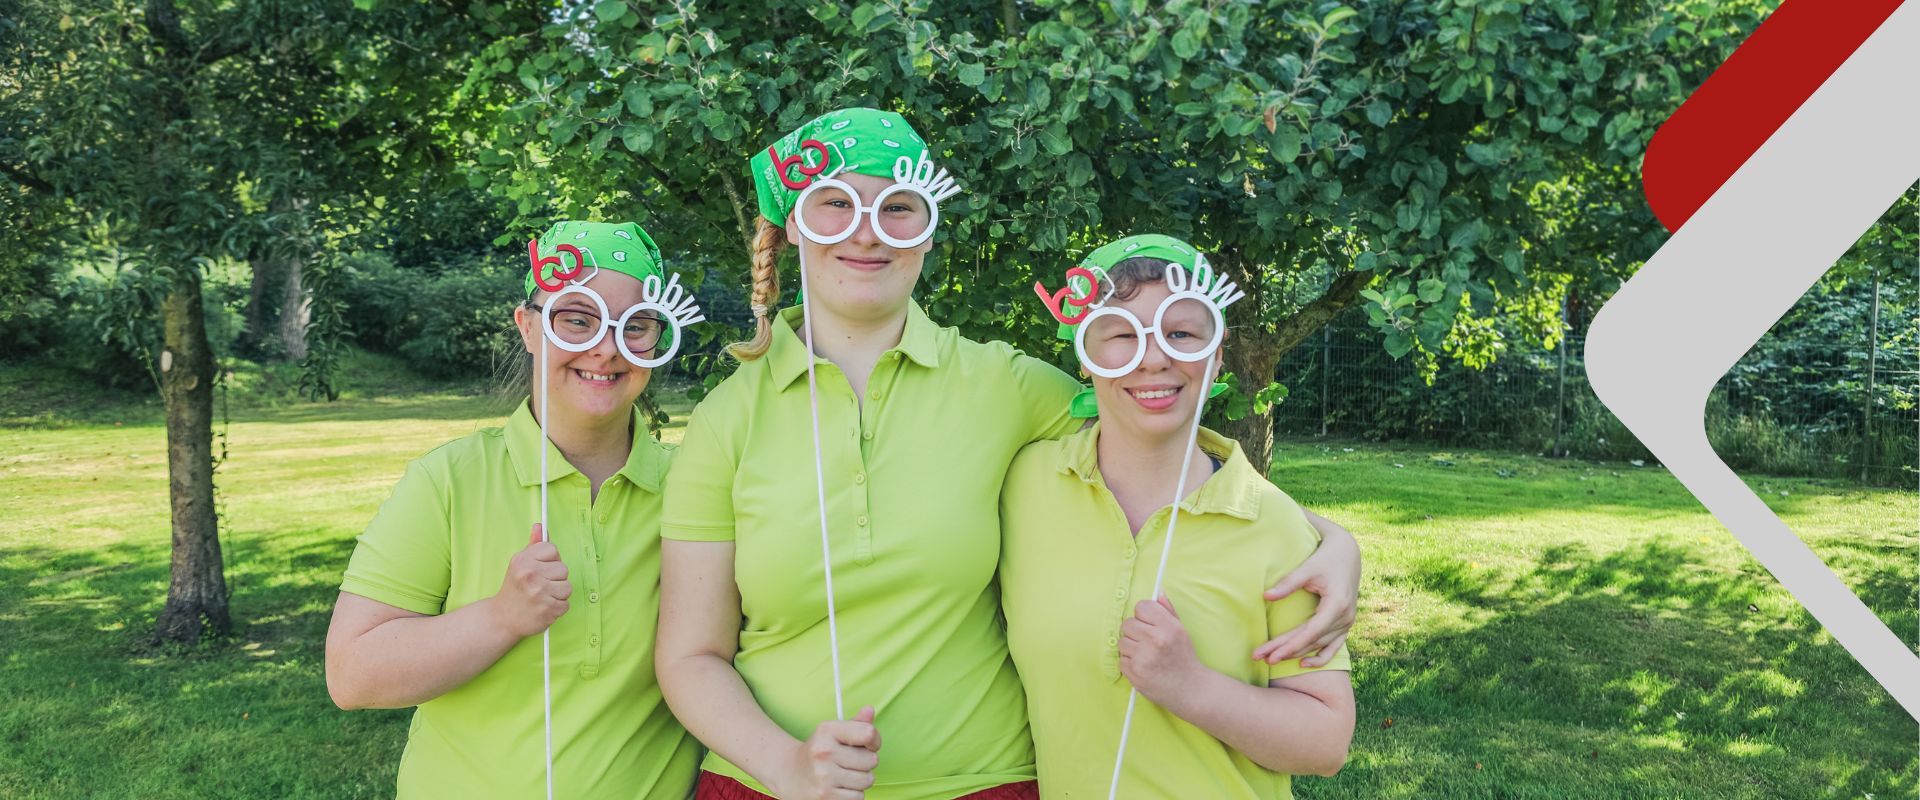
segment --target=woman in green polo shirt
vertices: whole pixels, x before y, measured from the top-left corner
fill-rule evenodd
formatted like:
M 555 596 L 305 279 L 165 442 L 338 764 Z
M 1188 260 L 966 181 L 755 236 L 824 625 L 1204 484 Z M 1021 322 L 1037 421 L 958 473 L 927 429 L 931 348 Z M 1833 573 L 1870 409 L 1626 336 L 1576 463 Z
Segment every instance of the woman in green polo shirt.
M 693 414 L 669 480 L 663 523 L 661 627 L 656 657 L 661 684 L 680 719 L 710 748 L 699 789 L 701 798 L 864 797 L 878 799 L 1036 797 L 1034 759 L 1020 682 L 1007 655 L 995 576 L 1000 553 L 998 499 L 1008 463 L 1029 442 L 1065 435 L 1081 425 L 1068 411 L 1080 385 L 1061 371 L 999 342 L 974 342 L 932 322 L 910 298 L 952 179 L 933 164 L 924 141 L 897 113 L 850 108 L 816 118 L 752 158 L 760 212 L 753 261 L 756 338 L 735 350 L 744 362 Z M 789 243 L 799 247 L 807 304 L 775 314 L 778 251 Z M 1335 586 L 1359 568 L 1349 539 L 1315 575 Z M 1319 640 L 1317 633 L 1282 645 L 1297 648 Z M 1351 600 L 1351 589 L 1335 588 L 1336 602 Z
M 1024 683 L 1043 797 L 1188 797 L 1265 799 L 1290 797 L 1290 774 L 1332 774 L 1343 764 L 1354 727 L 1354 702 L 1344 649 L 1316 668 L 1295 659 L 1274 664 L 1246 659 L 1247 648 L 1298 624 L 1313 612 L 1304 596 L 1264 605 L 1251 595 L 1302 564 L 1318 540 L 1296 504 L 1253 467 L 1233 441 L 1196 425 L 1195 415 L 1207 396 L 1225 330 L 1219 310 L 1236 299 L 1232 283 L 1215 279 L 1193 247 L 1166 236 L 1135 236 L 1096 249 L 1078 269 L 1080 308 L 1052 309 L 1074 332 L 1082 368 L 1090 372 L 1101 422 L 1063 439 L 1032 444 L 1016 457 L 1003 488 L 1001 583 L 1010 650 Z M 1184 496 L 1172 520 L 1174 496 Z
M 697 321 L 698 310 L 673 280 L 663 281 L 658 248 L 633 224 L 564 222 L 532 244 L 526 301 L 513 314 L 536 378 L 547 382 L 504 423 L 448 443 L 413 462 L 356 544 L 327 638 L 326 678 L 334 702 L 347 709 L 417 707 L 397 777 L 400 798 L 685 798 L 694 782 L 699 746 L 666 709 L 652 671 L 659 565 L 659 513 L 669 453 L 649 435 L 634 406 L 654 367 L 673 355 L 681 326 Z M 549 633 L 551 657 L 551 784 L 543 754 L 547 749 L 541 632 Z M 549 535 L 540 540 L 543 458 Z

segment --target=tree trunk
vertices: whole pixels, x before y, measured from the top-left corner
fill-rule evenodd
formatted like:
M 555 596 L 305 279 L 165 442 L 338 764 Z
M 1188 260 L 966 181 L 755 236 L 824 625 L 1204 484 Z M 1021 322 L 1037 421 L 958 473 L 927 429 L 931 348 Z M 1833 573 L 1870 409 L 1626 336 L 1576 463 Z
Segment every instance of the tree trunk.
M 194 642 L 206 631 L 224 635 L 231 627 L 213 492 L 212 429 L 214 365 L 205 322 L 200 269 L 185 256 L 193 245 L 168 232 L 182 211 L 170 194 L 149 201 L 146 227 L 156 238 L 148 243 L 155 262 L 173 266 L 172 282 L 162 304 L 163 340 L 159 377 L 166 417 L 172 542 L 168 598 L 156 622 L 155 641 Z M 172 0 L 148 0 L 144 19 L 159 46 L 153 56 L 159 66 L 152 120 L 160 134 L 153 144 L 153 169 L 159 186 L 184 187 L 193 159 L 175 124 L 192 118 L 184 87 L 191 81 L 193 47 L 187 42 Z
M 1375 276 L 1369 272 L 1348 272 L 1335 279 L 1324 294 L 1268 329 L 1259 322 L 1261 296 L 1246 287 L 1259 285 L 1238 255 L 1222 252 L 1216 262 L 1249 295 L 1226 310 L 1232 336 L 1223 345 L 1223 369 L 1237 375 L 1240 389 L 1250 401 L 1276 379 L 1278 361 L 1290 350 L 1330 323 Z M 1271 470 L 1273 437 L 1271 413 L 1249 414 L 1239 420 L 1220 420 L 1216 429 L 1239 442 L 1247 458 L 1264 474 Z
M 251 273 L 249 299 L 244 314 L 243 326 L 235 344 L 235 351 L 248 357 L 257 358 L 268 354 L 263 346 L 279 325 L 279 302 L 283 295 L 284 276 L 280 270 L 285 264 L 269 255 L 262 248 L 248 258 Z
M 311 317 L 311 306 L 303 282 L 304 257 L 300 248 L 306 240 L 304 218 L 296 225 L 289 226 L 285 220 L 297 214 L 303 215 L 308 202 L 303 199 L 290 199 L 283 194 L 272 199 L 270 210 L 282 220 L 275 228 L 280 232 L 275 240 L 256 245 L 248 260 L 252 270 L 249 302 L 245 314 L 245 325 L 235 349 L 254 357 L 300 361 L 307 355 L 306 333 Z
M 1274 379 L 1278 362 L 1284 351 L 1277 349 L 1271 335 L 1256 330 L 1249 335 L 1234 336 L 1222 347 L 1224 370 L 1238 376 L 1243 391 L 1249 392 L 1248 399 Z M 1218 424 L 1219 432 L 1239 442 L 1249 461 L 1265 476 L 1271 469 L 1273 439 L 1271 415 L 1250 413 L 1238 420 L 1221 420 Z
M 310 299 L 305 291 L 302 278 L 304 259 L 298 255 L 289 253 L 284 256 L 284 280 L 277 331 L 281 350 L 289 361 L 301 361 L 307 357 L 306 333 L 311 317 Z
M 194 642 L 206 631 L 224 635 L 231 626 L 213 495 L 212 430 L 214 367 L 205 324 L 200 274 L 189 264 L 179 268 L 163 304 L 164 347 L 161 364 L 161 388 L 166 412 L 172 540 L 171 574 L 167 601 L 157 620 L 155 640 Z

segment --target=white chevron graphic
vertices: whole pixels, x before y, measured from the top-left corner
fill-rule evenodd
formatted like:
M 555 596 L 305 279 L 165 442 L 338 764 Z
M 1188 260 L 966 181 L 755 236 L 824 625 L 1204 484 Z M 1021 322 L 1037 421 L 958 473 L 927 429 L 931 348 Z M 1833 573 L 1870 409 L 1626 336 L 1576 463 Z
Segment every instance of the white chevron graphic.
M 1920 3 L 1905 3 L 1895 12 L 1667 242 L 1594 318 L 1585 357 L 1593 391 L 1686 487 L 1910 714 L 1920 720 L 1920 660 L 1736 475 L 1709 447 L 1703 419 L 1707 395 L 1721 376 L 1812 286 L 1920 175 Z

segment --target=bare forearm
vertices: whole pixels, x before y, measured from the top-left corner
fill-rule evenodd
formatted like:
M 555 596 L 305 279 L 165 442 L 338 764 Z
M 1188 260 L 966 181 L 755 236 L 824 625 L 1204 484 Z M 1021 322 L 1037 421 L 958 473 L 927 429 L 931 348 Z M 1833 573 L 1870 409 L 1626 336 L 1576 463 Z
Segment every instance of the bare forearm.
M 1208 668 L 1203 677 L 1181 696 L 1163 707 L 1212 735 L 1268 770 L 1291 774 L 1333 775 L 1346 761 L 1354 726 L 1353 704 L 1328 703 L 1308 693 L 1284 687 L 1248 685 Z
M 397 708 L 418 705 L 459 687 L 493 665 L 521 639 L 491 620 L 491 600 L 483 600 L 442 615 L 394 618 L 327 650 L 327 684 L 335 702 L 343 708 Z
M 780 770 L 787 765 L 785 758 L 803 745 L 766 715 L 730 661 L 710 652 L 676 657 L 663 652 L 656 664 L 657 676 L 670 709 L 686 728 L 706 746 L 769 787 L 781 782 Z

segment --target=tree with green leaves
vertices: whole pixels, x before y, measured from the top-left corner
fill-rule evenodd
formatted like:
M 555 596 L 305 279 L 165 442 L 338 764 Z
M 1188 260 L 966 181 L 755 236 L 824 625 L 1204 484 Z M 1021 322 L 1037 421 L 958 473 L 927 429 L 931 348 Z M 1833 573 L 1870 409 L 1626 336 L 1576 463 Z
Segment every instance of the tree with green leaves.
M 1035 279 L 1051 283 L 1088 248 L 1132 232 L 1161 231 L 1196 242 L 1249 293 L 1231 312 L 1227 365 L 1237 387 L 1224 426 L 1258 462 L 1270 454 L 1269 405 L 1285 393 L 1272 379 L 1278 359 L 1346 307 L 1364 303 L 1388 353 L 1488 357 L 1489 315 L 1527 314 L 1544 337 L 1557 337 L 1560 304 L 1569 287 L 1618 264 L 1630 268 L 1652 251 L 1637 191 L 1637 159 L 1652 130 L 1771 8 L 1757 1 L 1719 5 L 1441 0 L 1364 6 L 1174 2 L 929 3 L 901 0 L 840 5 L 776 2 L 671 3 L 645 12 L 625 0 L 576 5 L 544 28 L 540 40 L 493 47 L 482 60 L 486 88 L 512 103 L 484 138 L 478 168 L 517 205 L 526 231 L 556 215 L 611 214 L 677 233 L 665 245 L 741 281 L 740 249 L 753 214 L 741 164 L 756 146 L 831 107 L 870 105 L 902 111 L 922 129 L 963 184 L 919 294 L 930 315 L 975 337 L 1006 339 L 1034 351 L 1058 347 L 1030 289 Z M 1601 232 L 1580 227 L 1583 206 L 1630 209 L 1633 225 Z M 544 164 L 568 163 L 566 181 L 549 179 Z
M 448 163 L 444 121 L 435 118 L 462 79 L 463 56 L 479 49 L 477 42 L 516 35 L 540 24 L 542 10 L 500 8 L 476 18 L 409 3 L 371 12 L 312 2 L 245 3 L 101 0 L 70 4 L 8 0 L 0 52 L 0 168 L 7 204 L 34 208 L 38 216 L 0 241 L 48 275 L 61 266 L 74 230 L 104 224 L 118 245 L 139 254 L 143 269 L 165 287 L 159 309 L 163 333 L 154 369 L 166 408 L 173 563 L 167 601 L 157 620 L 157 639 L 190 641 L 232 625 L 213 494 L 212 401 L 218 373 L 203 311 L 203 269 L 217 259 L 270 255 L 285 261 L 309 260 L 321 250 L 322 236 L 346 236 L 387 188 Z M 285 301 L 297 315 L 306 298 L 296 280 Z

